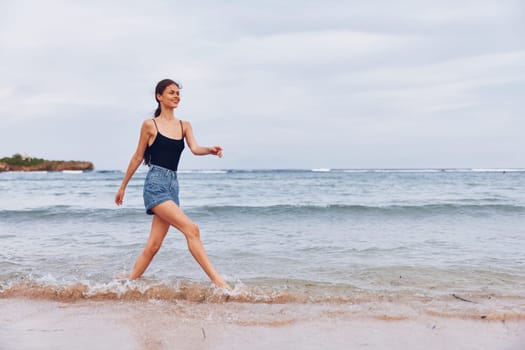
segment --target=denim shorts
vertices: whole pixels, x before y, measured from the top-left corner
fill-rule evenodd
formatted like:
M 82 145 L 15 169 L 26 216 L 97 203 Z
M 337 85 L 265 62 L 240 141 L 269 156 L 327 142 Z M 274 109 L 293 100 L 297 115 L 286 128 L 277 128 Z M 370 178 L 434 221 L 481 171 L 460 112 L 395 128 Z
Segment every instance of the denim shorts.
M 145 208 L 147 214 L 154 215 L 154 213 L 151 209 L 157 205 L 170 200 L 174 201 L 178 205 L 180 205 L 179 200 L 179 189 L 177 177 L 177 172 L 172 170 L 155 165 L 150 165 L 150 169 L 147 174 L 144 185 L 143 194 Z

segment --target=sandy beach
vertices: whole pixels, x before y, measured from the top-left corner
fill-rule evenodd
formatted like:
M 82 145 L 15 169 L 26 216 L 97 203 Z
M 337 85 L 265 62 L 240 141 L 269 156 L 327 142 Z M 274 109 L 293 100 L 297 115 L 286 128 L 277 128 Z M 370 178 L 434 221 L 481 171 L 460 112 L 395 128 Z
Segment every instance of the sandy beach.
M 183 302 L 171 303 L 153 300 L 145 302 L 115 301 L 77 301 L 72 303 L 18 298 L 0 299 L 0 349 L 12 350 L 55 349 L 267 349 L 394 349 L 494 349 L 525 350 L 525 320 L 477 320 L 458 317 L 444 317 L 425 314 L 399 317 L 396 312 L 386 312 L 388 305 L 379 306 L 368 315 L 355 313 L 339 306 L 319 305 L 312 307 L 301 304 L 250 304 L 236 303 L 214 304 Z M 400 308 L 391 304 L 393 310 Z

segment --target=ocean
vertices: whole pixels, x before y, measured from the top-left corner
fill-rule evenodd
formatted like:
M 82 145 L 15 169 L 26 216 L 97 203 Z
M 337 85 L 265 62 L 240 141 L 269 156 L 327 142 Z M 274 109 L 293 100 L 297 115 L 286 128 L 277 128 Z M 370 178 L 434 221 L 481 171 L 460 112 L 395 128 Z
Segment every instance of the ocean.
M 0 299 L 23 298 L 61 301 L 94 300 L 207 304 L 243 303 L 244 307 L 262 305 L 302 305 L 312 310 L 324 304 L 324 312 L 344 309 L 361 314 L 374 312 L 370 306 L 386 302 L 400 306 L 394 312 L 389 305 L 388 312 L 402 318 L 414 313 L 459 317 L 506 319 L 525 319 L 525 169 L 316 169 L 292 170 L 184 170 L 179 172 L 181 208 L 200 227 L 203 243 L 214 266 L 235 289 L 230 292 L 214 288 L 188 251 L 183 234 L 172 228 L 143 278 L 133 282 L 123 277 L 132 267 L 148 238 L 151 220 L 145 213 L 142 200 L 142 188 L 147 168 L 142 167 L 128 185 L 123 207 L 114 205 L 114 197 L 124 174 L 120 171 L 68 172 L 0 172 Z

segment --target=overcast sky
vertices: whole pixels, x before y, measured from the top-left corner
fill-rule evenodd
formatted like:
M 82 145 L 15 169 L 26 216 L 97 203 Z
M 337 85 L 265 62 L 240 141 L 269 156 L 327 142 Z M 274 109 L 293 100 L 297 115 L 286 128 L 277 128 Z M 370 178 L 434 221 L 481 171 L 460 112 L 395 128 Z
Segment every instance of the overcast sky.
M 378 1 L 101 1 L 48 1 L 0 0 L 0 157 L 23 152 L 42 158 L 93 161 L 97 169 L 124 169 L 136 147 L 141 123 L 155 110 L 154 87 L 164 77 L 182 82 L 181 103 L 175 116 L 191 122 L 200 145 L 223 145 L 224 159 L 192 156 L 187 148 L 182 158 L 181 168 L 288 168 L 525 167 L 525 2 L 500 0 Z

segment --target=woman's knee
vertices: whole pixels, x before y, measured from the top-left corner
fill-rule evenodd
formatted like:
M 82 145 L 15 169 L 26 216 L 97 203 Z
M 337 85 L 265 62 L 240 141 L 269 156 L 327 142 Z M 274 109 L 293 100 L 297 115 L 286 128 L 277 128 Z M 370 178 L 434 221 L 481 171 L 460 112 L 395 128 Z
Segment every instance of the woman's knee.
M 188 229 L 184 232 L 188 240 L 200 240 L 200 230 L 197 224 L 191 223 L 193 224 L 190 224 Z

